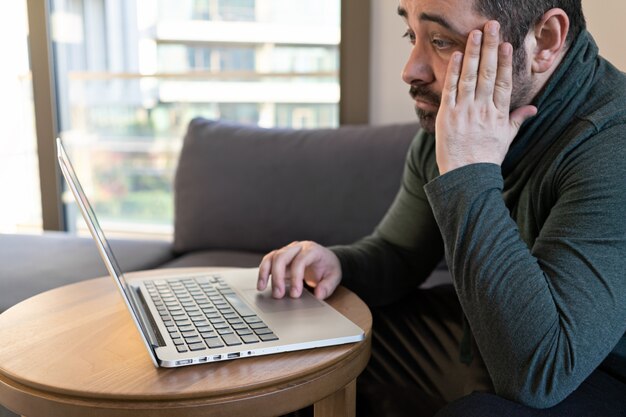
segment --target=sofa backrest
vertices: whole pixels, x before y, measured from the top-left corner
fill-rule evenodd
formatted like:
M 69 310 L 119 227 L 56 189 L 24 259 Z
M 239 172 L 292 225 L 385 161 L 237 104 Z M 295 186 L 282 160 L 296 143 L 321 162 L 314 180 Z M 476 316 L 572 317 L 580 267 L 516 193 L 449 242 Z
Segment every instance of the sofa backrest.
M 185 136 L 175 180 L 175 223 L 174 250 L 179 253 L 213 249 L 240 250 L 264 253 L 296 240 L 313 240 L 324 245 L 347 244 L 371 233 L 383 216 L 398 190 L 408 147 L 418 128 L 417 124 L 381 126 L 349 126 L 332 129 L 295 130 L 291 129 L 265 129 L 197 118 L 192 121 Z

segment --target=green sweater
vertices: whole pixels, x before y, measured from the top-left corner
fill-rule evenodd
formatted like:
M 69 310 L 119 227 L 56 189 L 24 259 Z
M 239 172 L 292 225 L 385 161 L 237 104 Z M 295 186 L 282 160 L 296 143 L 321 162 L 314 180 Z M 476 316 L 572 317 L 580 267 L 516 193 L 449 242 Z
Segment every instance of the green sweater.
M 475 163 L 440 176 L 436 165 L 434 136 L 421 131 L 415 138 L 408 155 L 400 192 L 374 234 L 350 246 L 332 248 L 341 260 L 344 283 L 373 305 L 394 301 L 423 282 L 444 254 L 463 310 L 498 394 L 533 407 L 549 407 L 563 400 L 609 356 L 613 372 L 625 376 L 625 344 L 626 318 L 626 76 L 600 57 L 592 37 L 585 31 L 572 45 L 563 62 L 534 103 L 539 109 L 538 115 L 525 123 L 516 137 L 502 166 Z

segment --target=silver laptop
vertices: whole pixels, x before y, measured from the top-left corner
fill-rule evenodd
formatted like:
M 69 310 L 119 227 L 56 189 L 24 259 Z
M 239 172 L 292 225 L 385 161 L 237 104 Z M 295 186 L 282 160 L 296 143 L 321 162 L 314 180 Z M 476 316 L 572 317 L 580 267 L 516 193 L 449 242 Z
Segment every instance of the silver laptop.
M 256 289 L 257 269 L 228 269 L 218 272 L 183 274 L 173 269 L 170 275 L 126 281 L 92 208 L 81 186 L 61 141 L 57 138 L 57 150 L 60 167 L 94 239 L 107 269 L 117 285 L 155 366 L 175 367 L 349 343 L 364 340 L 364 331 L 335 310 L 306 291 L 300 299 L 285 298 L 280 300 L 273 299 L 269 290 L 260 293 Z

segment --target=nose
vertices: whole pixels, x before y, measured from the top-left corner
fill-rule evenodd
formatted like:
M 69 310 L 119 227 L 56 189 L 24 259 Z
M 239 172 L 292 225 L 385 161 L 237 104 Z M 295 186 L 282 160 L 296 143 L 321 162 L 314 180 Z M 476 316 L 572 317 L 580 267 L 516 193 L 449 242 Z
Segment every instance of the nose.
M 428 84 L 434 81 L 434 76 L 428 52 L 422 46 L 418 40 L 413 46 L 410 54 L 402 72 L 402 78 L 404 82 L 410 85 L 417 84 Z

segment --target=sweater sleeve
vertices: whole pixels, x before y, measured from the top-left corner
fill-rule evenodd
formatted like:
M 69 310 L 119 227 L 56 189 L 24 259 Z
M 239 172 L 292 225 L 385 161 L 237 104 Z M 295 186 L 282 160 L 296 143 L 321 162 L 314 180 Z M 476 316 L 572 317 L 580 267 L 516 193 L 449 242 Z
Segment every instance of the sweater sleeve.
M 388 304 L 404 296 L 408 290 L 417 288 L 429 275 L 443 257 L 443 244 L 439 230 L 423 188 L 428 179 L 438 175 L 434 155 L 434 138 L 422 131 L 417 135 L 408 152 L 399 192 L 391 206 L 373 234 L 351 245 L 331 247 L 340 260 L 342 268 L 342 284 L 354 291 L 371 306 Z
M 450 172 L 430 182 L 425 188 L 445 243 L 447 264 L 451 270 L 459 298 L 498 395 L 538 408 L 550 407 L 561 401 L 579 386 L 612 350 L 626 329 L 626 218 L 623 211 L 626 204 L 626 153 L 619 128 L 598 135 L 571 153 L 540 193 L 552 193 L 555 202 L 535 239 L 530 245 L 522 239 L 517 224 L 511 217 L 502 197 L 503 183 L 500 167 L 492 164 L 474 164 Z M 531 207 L 527 215 L 531 216 L 536 207 Z

